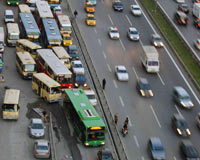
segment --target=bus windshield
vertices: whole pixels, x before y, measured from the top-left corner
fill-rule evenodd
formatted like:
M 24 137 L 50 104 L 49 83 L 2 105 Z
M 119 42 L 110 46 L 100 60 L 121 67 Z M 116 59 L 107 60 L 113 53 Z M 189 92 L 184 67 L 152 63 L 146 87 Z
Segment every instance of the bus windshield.
M 51 88 L 50 90 L 50 94 L 59 93 L 60 93 L 60 90 L 57 88 Z
M 105 136 L 103 131 L 89 131 L 88 134 L 88 140 L 104 140 Z
M 19 39 L 19 35 L 17 34 L 10 34 L 9 37 L 11 40 L 18 40 Z
M 35 71 L 35 64 L 26 64 L 24 67 L 24 71 L 27 71 L 25 72 L 31 71 L 31 72 Z

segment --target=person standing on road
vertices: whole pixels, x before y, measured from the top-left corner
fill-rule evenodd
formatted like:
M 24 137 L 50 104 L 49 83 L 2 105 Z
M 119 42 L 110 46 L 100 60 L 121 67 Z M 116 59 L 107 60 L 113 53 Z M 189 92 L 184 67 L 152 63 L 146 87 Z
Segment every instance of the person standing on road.
M 117 125 L 118 119 L 118 114 L 117 112 L 114 116 L 114 120 L 116 125 Z
M 102 81 L 103 90 L 104 88 L 105 90 L 106 81 L 105 77 Z
M 127 116 L 124 123 L 125 125 L 126 123 L 128 127 L 129 120 Z
M 78 15 L 78 13 L 75 9 L 74 13 L 75 19 Z

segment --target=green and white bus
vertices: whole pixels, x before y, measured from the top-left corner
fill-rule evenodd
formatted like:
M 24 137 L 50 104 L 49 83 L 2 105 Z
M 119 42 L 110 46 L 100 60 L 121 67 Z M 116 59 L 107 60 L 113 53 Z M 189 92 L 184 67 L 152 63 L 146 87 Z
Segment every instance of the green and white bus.
M 69 114 L 70 118 L 77 133 L 79 137 L 85 146 L 100 146 L 105 144 L 105 137 L 106 127 L 103 121 L 99 115 L 89 101 L 84 92 L 82 89 L 65 89 L 64 92 L 64 101 L 66 108 L 66 109 Z

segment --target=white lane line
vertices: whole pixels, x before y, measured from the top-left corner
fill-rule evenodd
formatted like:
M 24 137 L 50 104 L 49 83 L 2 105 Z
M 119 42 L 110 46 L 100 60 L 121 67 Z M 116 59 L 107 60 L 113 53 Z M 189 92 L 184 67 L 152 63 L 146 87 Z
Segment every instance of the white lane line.
M 172 158 L 175 160 L 177 160 L 175 156 Z
M 98 38 L 98 42 L 101 47 L 102 45 L 101 40 Z
M 115 80 L 113 80 L 113 81 L 115 88 L 118 88 L 117 84 Z
M 124 107 L 124 103 L 122 97 L 120 95 L 119 97 L 122 107 Z
M 137 79 L 139 79 L 139 78 L 136 71 L 134 67 L 132 69 L 135 74 Z
M 165 84 L 161 77 L 159 73 L 157 73 L 158 76 L 162 84 L 165 86 Z
M 97 31 L 96 28 L 94 28 L 94 31 L 97 35 Z
M 145 159 L 142 155 L 141 160 L 145 160 Z
M 140 148 L 138 141 L 136 136 L 135 135 L 133 136 L 136 144 L 137 148 Z
M 102 53 L 105 59 L 107 58 L 105 52 L 103 50 Z
M 150 105 L 151 109 L 156 120 L 160 128 L 161 128 L 161 125 L 155 112 L 152 106 L 153 105 Z
M 180 111 L 176 105 L 174 105 L 178 113 L 178 114 L 182 116 L 181 112 Z
M 122 42 L 120 38 L 119 40 L 124 51 L 127 49 L 125 48 L 123 43 Z
M 112 26 L 114 24 L 109 14 L 108 13 L 108 17 L 111 22 Z
M 195 93 L 189 83 L 186 79 L 178 66 L 174 60 L 169 52 L 165 46 L 164 47 L 164 48 L 166 51 L 171 60 L 177 69 L 179 73 L 187 85 L 190 90 L 197 101 L 200 106 L 200 101 Z M 154 32 L 155 34 L 156 32 L 155 30 L 147 18 L 145 14 L 143 14 L 145 17 L 150 26 Z M 135 0 L 137 4 L 138 4 L 137 0 Z
M 111 68 L 109 64 L 107 64 L 107 65 L 109 72 L 112 72 Z
M 130 25 L 131 27 L 132 25 L 132 24 L 128 16 L 129 15 L 125 15 L 125 16 L 127 19 Z

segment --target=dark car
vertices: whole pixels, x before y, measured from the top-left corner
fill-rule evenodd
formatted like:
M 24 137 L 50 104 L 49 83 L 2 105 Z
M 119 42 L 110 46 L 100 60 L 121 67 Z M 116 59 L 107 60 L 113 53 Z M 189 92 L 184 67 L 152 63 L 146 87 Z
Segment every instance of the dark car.
M 74 59 L 79 59 L 78 51 L 76 45 L 70 45 L 68 46 L 67 47 L 67 51 L 70 57 L 72 57 Z
M 180 4 L 178 6 L 178 10 L 179 10 L 187 14 L 189 13 L 189 6 L 185 3 Z
M 117 0 L 112 2 L 112 6 L 115 11 L 123 11 L 123 5 L 121 1 Z
M 165 153 L 164 148 L 159 138 L 155 137 L 151 137 L 149 140 L 148 144 L 148 148 L 150 152 L 151 156 L 152 159 L 155 160 L 165 160 L 166 158 L 166 157 Z
M 114 160 L 112 154 L 112 152 L 107 149 L 103 150 L 98 151 L 97 155 L 97 159 L 100 160 Z
M 196 28 L 200 28 L 200 19 L 199 18 L 195 18 L 194 21 L 194 25 Z
M 179 23 L 177 24 L 183 25 L 187 25 L 189 22 L 187 15 L 183 12 L 181 11 L 177 11 L 175 14 L 175 20 Z
M 153 93 L 150 85 L 147 79 L 145 78 L 139 78 L 137 82 L 136 87 L 138 91 L 142 96 L 151 97 L 153 96 Z
M 180 149 L 183 157 L 185 158 L 183 159 L 192 160 L 199 160 L 200 156 L 199 158 L 199 154 L 197 150 L 193 145 L 190 140 L 182 140 L 180 145 Z
M 86 79 L 85 75 L 81 74 L 76 74 L 74 77 L 74 87 L 79 88 L 77 87 L 84 86 L 82 87 L 87 87 Z
M 172 118 L 172 127 L 178 135 L 185 137 L 187 137 L 191 135 L 191 133 L 188 127 L 188 125 L 186 121 L 182 115 L 178 114 L 174 114 L 174 116 Z

